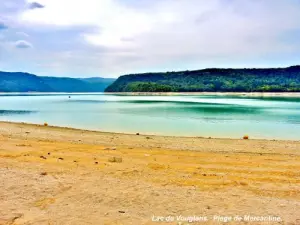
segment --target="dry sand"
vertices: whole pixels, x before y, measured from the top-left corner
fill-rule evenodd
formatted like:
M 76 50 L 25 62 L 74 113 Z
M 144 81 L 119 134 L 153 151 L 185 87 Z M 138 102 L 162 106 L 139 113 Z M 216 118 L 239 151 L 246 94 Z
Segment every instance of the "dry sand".
M 72 225 L 91 224 L 130 224 L 134 225 L 149 224 L 220 224 L 215 216 L 242 216 L 246 215 L 259 216 L 277 216 L 281 218 L 281 222 L 231 222 L 227 224 L 300 224 L 300 141 L 241 140 L 190 138 L 117 134 L 23 124 L 0 122 L 0 224 Z M 190 223 L 177 220 L 176 216 L 207 216 L 208 221 Z M 153 222 L 153 216 L 170 216 L 174 216 L 174 222 Z

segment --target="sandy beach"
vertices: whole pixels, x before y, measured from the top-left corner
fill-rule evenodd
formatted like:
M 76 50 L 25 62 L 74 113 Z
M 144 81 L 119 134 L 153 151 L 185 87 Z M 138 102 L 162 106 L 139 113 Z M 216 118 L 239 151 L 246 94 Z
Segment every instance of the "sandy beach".
M 0 224 L 72 225 L 91 224 L 130 224 L 134 225 L 151 224 L 224 224 L 224 220 L 231 224 L 300 224 L 300 141 L 255 140 L 209 139 L 194 137 L 171 137 L 109 133 L 16 123 L 0 122 Z M 188 216 L 200 219 L 204 221 L 186 221 Z M 256 221 L 263 217 L 268 217 L 269 223 Z

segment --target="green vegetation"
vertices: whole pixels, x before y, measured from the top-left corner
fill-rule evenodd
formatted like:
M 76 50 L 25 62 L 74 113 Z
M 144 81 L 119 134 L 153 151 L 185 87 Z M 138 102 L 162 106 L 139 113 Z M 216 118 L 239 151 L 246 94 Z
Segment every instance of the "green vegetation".
M 126 87 L 127 90 L 128 88 L 128 91 L 135 92 L 169 92 L 176 91 L 172 86 L 163 84 L 159 84 L 154 82 L 131 82 L 133 83 L 129 83 Z
M 151 73 L 127 75 L 119 77 L 116 81 L 106 88 L 105 92 L 218 92 L 296 92 L 300 92 L 300 66 L 294 66 L 286 68 L 256 69 L 208 69 L 192 71 L 171 72 L 161 73 Z
M 70 78 L 48 77 L 40 77 L 32 74 L 24 73 L 19 73 L 1 72 L 0 70 L 0 92 L 103 92 L 106 87 L 112 83 L 116 79 L 104 78 L 88 78 L 82 79 Z

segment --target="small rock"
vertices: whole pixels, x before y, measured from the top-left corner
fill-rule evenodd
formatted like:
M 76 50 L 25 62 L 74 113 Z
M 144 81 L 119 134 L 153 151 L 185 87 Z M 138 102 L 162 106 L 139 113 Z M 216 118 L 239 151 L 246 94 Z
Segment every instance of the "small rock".
M 26 147 L 28 145 L 24 144 L 18 144 L 15 146 L 20 147 Z
M 117 212 L 121 213 L 125 213 L 125 211 L 121 210 Z
M 95 164 L 98 164 L 98 162 L 95 162 Z
M 116 147 L 112 147 L 110 148 L 106 148 L 103 150 L 116 150 Z
M 51 155 L 50 151 L 49 153 L 48 151 L 48 155 Z
M 207 209 L 211 209 L 211 207 L 209 206 L 207 206 Z
M 248 135 L 244 135 L 243 138 L 244 140 L 248 140 L 249 138 L 249 136 Z
M 58 160 L 64 160 L 64 158 L 60 158 L 62 157 L 58 158 Z
M 41 157 L 40 158 L 45 159 L 47 158 L 43 156 L 39 156 Z
M 141 135 L 138 133 L 136 133 L 136 135 Z
M 110 157 L 108 160 L 108 162 L 121 163 L 122 162 L 122 158 L 120 157 Z
M 40 175 L 44 176 L 47 175 L 47 172 L 42 172 Z
M 243 186 L 247 186 L 248 184 L 248 183 L 244 181 L 240 181 L 239 184 Z
M 109 159 L 108 157 L 108 162 L 115 162 L 115 157 L 110 157 Z

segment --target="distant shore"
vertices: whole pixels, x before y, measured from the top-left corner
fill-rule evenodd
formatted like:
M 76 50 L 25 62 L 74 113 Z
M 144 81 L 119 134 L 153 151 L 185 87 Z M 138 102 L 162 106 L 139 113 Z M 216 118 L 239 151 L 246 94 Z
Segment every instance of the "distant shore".
M 229 96 L 244 96 L 265 97 L 271 97 L 275 96 L 280 97 L 300 97 L 300 92 L 104 92 L 104 94 L 111 95 L 109 94 L 128 95 L 135 95 L 139 96 L 152 95 L 166 95 L 170 96 L 183 95 L 217 95 L 222 96 L 220 95 Z
M 78 95 L 79 94 L 83 94 L 87 95 L 92 94 L 96 94 L 115 95 L 113 94 L 122 95 L 145 96 L 149 95 L 152 96 L 161 96 L 167 96 L 188 95 L 217 95 L 222 96 L 220 95 L 229 96 L 244 96 L 265 97 L 300 97 L 300 92 L 0 92 L 0 95 L 6 95 L 6 94 L 10 95 L 41 94 L 47 94 L 51 95 L 60 94 L 70 94 L 70 95 L 74 94 Z

